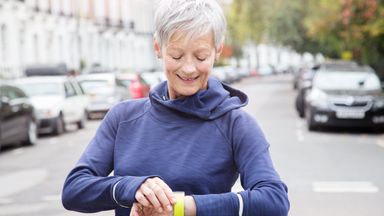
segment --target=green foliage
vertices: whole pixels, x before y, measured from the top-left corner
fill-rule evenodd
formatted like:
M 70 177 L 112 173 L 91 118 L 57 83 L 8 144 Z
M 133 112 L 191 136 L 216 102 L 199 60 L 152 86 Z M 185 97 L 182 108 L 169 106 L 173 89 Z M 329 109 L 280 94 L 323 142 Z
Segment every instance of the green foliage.
M 340 58 L 342 53 L 346 51 L 352 52 L 353 58 L 357 61 L 373 65 L 382 65 L 384 61 L 384 0 L 268 0 L 233 0 L 232 6 L 228 12 L 227 10 L 231 44 L 239 47 L 250 40 L 257 44 L 261 42 L 278 44 L 292 47 L 299 52 L 322 53 L 329 57 L 336 58 Z M 379 66 L 377 68 L 381 70 Z

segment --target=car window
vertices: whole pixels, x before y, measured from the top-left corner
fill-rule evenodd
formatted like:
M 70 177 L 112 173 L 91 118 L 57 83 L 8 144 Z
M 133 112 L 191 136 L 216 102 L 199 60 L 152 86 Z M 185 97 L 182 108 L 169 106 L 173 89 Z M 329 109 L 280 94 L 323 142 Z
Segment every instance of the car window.
M 124 88 L 128 86 L 130 85 L 128 84 L 130 84 L 132 80 L 128 79 L 126 79 L 116 78 L 116 84 L 121 87 L 125 87 Z
M 339 72 L 320 72 L 315 76 L 314 81 L 314 87 L 325 90 L 377 90 L 381 89 L 380 81 L 377 76 L 373 73 L 367 72 L 345 72 L 343 71 Z
M 95 89 L 108 87 L 113 89 L 114 86 L 110 84 L 107 80 L 84 80 L 79 82 L 83 90 L 86 92 L 94 91 Z
M 10 86 L 8 87 L 7 96 L 10 100 L 11 99 L 23 98 L 27 96 L 20 90 L 16 88 Z
M 83 95 L 84 93 L 82 89 L 78 83 L 76 81 L 72 80 L 69 82 L 70 84 L 73 88 L 77 94 L 78 95 Z
M 141 75 L 138 75 L 140 83 L 142 83 L 146 85 L 150 85 L 149 84 Z
M 22 91 L 17 88 L 11 86 L 5 85 L 6 86 L 2 86 L 0 89 L 1 94 L 0 95 L 1 97 L 5 97 L 11 100 L 19 98 L 23 98 L 27 96 Z
M 24 92 L 29 96 L 37 96 L 56 95 L 62 95 L 63 93 L 62 87 L 58 84 L 60 83 L 52 82 L 40 82 L 36 83 L 24 83 L 18 86 L 25 91 Z
M 76 94 L 76 93 L 73 87 L 69 82 L 70 81 L 66 81 L 64 84 L 65 89 L 65 93 L 67 97 L 75 96 Z
M 80 82 L 80 84 L 82 88 L 88 94 L 107 95 L 113 95 L 115 90 L 114 91 L 114 86 L 109 84 L 109 83 L 104 80 L 84 80 Z
M 5 92 L 7 91 L 5 86 L 0 86 L 0 97 L 5 97 L 7 93 Z

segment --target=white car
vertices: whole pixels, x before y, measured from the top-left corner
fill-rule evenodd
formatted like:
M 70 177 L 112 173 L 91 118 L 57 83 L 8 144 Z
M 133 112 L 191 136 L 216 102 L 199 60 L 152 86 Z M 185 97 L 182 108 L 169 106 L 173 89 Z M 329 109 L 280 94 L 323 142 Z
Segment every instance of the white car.
M 84 90 L 85 94 L 89 96 L 90 102 L 87 107 L 88 115 L 88 119 L 99 118 L 103 118 L 104 116 L 111 107 L 121 101 L 131 98 L 130 93 L 123 80 L 119 80 L 115 74 L 111 73 L 96 73 L 94 74 L 86 74 L 78 76 L 77 79 L 82 89 Z
M 28 96 L 29 96 L 32 103 L 35 108 L 37 121 L 38 121 L 38 129 L 39 133 L 52 133 L 58 135 L 64 132 L 66 125 L 76 123 L 79 129 L 84 128 L 87 114 L 87 107 L 89 100 L 75 79 L 64 76 L 35 76 L 33 77 L 22 78 L 15 81 L 16 85 L 23 89 Z

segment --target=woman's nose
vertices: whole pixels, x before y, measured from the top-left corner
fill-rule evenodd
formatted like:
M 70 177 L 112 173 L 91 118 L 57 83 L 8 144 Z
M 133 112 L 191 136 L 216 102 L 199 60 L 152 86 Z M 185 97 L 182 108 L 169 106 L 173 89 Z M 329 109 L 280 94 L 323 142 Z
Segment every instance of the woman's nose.
M 183 67 L 183 72 L 188 74 L 189 73 L 194 73 L 196 69 L 195 65 L 192 63 L 186 63 Z

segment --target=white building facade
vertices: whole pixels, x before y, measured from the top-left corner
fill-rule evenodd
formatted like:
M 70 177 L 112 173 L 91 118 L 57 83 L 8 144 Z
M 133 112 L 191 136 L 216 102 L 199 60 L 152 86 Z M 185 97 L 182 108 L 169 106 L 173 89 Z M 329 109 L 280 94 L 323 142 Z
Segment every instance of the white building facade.
M 23 69 L 29 65 L 65 63 L 68 69 L 80 69 L 94 65 L 99 65 L 106 68 L 130 71 L 147 70 L 159 67 L 153 51 L 153 0 L 23 0 L 0 0 L 0 77 L 7 78 L 22 76 Z

